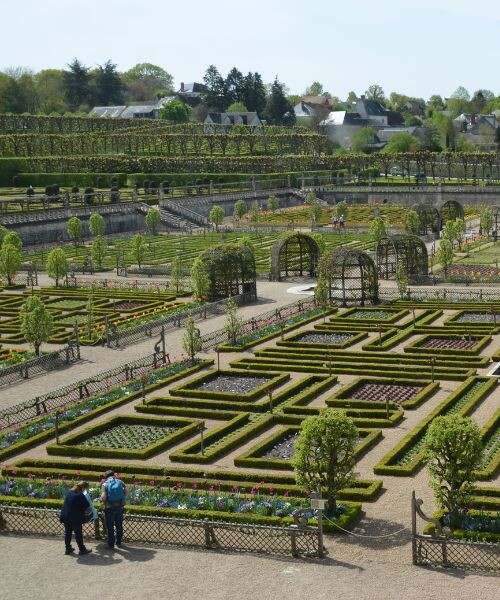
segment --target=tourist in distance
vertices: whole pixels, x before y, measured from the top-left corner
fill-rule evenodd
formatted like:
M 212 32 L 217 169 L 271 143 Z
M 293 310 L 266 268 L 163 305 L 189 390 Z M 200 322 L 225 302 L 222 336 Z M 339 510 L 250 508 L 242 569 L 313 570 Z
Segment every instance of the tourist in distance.
M 121 546 L 123 534 L 123 519 L 125 499 L 127 492 L 126 486 L 121 480 L 117 478 L 114 470 L 109 470 L 104 474 L 105 480 L 102 487 L 101 499 L 104 505 L 104 514 L 107 533 L 107 542 L 110 549 L 115 548 L 115 542 L 117 546 Z
M 87 549 L 84 544 L 83 539 L 82 525 L 86 520 L 86 512 L 89 507 L 89 504 L 83 492 L 86 482 L 80 482 L 69 490 L 65 498 L 60 514 L 60 522 L 64 524 L 65 530 L 65 554 L 70 555 L 74 553 L 74 548 L 71 544 L 73 532 L 79 549 L 79 555 L 85 555 L 91 553 L 92 549 Z

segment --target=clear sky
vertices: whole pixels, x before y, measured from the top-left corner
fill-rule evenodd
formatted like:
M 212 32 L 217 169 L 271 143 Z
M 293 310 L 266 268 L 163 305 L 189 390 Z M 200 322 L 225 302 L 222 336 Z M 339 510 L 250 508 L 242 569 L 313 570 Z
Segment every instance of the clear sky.
M 326 90 L 343 99 L 351 89 L 360 94 L 372 83 L 379 83 L 388 95 L 392 91 L 425 97 L 435 93 L 448 97 L 460 84 L 471 92 L 484 87 L 500 95 L 499 67 L 500 63 L 500 0 L 483 0 L 477 5 L 469 0 L 257 0 L 245 3 L 232 0 L 65 0 L 1 0 L 0 5 L 0 70 L 16 66 L 30 67 L 36 71 L 46 68 L 62 68 L 75 57 L 91 67 L 111 59 L 122 72 L 140 61 L 160 65 L 174 76 L 176 88 L 181 81 L 201 81 L 207 67 L 214 63 L 224 76 L 234 65 L 243 72 L 260 71 L 266 84 L 277 77 L 294 93 L 301 93 L 314 80 L 320 81 Z

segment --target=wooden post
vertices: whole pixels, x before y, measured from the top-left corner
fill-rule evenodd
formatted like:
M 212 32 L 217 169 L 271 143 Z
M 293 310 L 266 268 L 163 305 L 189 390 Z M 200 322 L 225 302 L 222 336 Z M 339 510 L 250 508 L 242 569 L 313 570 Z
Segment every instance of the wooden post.
M 58 410 L 56 410 L 55 415 L 55 424 L 54 422 L 55 428 L 56 443 L 58 446 L 60 442 L 59 437 L 59 417 L 60 411 Z

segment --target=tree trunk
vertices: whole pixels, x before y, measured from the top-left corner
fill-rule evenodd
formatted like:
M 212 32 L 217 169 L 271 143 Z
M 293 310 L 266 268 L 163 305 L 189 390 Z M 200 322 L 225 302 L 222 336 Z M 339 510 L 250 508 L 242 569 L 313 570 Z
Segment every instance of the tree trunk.
M 38 356 L 40 355 L 40 344 L 34 344 L 35 351 L 35 355 Z

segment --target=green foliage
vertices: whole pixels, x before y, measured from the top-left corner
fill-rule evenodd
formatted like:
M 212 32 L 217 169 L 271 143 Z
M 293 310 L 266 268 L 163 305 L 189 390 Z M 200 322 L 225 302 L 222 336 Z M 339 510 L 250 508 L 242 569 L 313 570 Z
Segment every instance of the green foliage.
M 305 200 L 306 204 L 310 205 L 318 201 L 316 195 L 313 191 L 306 193 Z
M 2 247 L 3 241 L 5 237 L 9 232 L 9 231 L 5 226 L 1 225 L 0 226 L 0 248 Z
M 480 216 L 480 223 L 483 234 L 488 235 L 493 226 L 494 217 L 491 208 L 487 208 L 482 210 Z
M 284 92 L 283 86 L 276 77 L 271 88 L 271 92 L 268 98 L 264 112 L 264 117 L 269 125 L 295 125 L 295 115 L 293 107 L 287 98 Z
M 318 490 L 325 487 L 327 491 L 328 505 L 328 513 L 332 515 L 336 514 L 336 501 L 339 490 L 350 484 L 354 476 L 353 469 L 355 462 L 355 449 L 358 439 L 358 431 L 352 419 L 346 416 L 344 411 L 329 409 L 325 409 L 317 415 L 306 418 L 302 423 L 302 427 L 296 446 L 293 462 L 297 483 L 308 490 Z
M 314 292 L 314 296 L 317 302 L 324 306 L 328 304 L 328 287 L 326 277 L 320 275 L 317 280 L 317 284 Z
M 437 257 L 440 264 L 442 265 L 445 277 L 447 276 L 448 267 L 452 264 L 453 260 L 453 251 L 452 242 L 447 238 L 441 239 L 439 249 L 437 253 Z
M 405 266 L 403 262 L 399 261 L 397 265 L 396 274 L 396 280 L 399 294 L 401 299 L 403 299 L 406 297 L 409 281 Z
M 240 219 L 247 213 L 247 205 L 246 203 L 242 198 L 235 203 L 234 208 L 234 212 L 233 214 L 235 218 Z
M 400 132 L 402 133 L 397 133 L 392 136 L 387 144 L 382 151 L 389 153 L 401 153 L 414 152 L 418 151 L 421 145 L 419 139 L 411 135 L 407 132 Z
M 460 218 L 456 218 L 453 224 L 454 238 L 457 242 L 460 248 L 461 248 L 464 240 L 465 234 L 466 229 L 464 220 Z
M 92 258 L 96 264 L 98 268 L 101 268 L 104 259 L 106 254 L 106 245 L 105 241 L 103 237 L 99 235 L 93 240 L 91 248 Z
M 224 326 L 225 331 L 228 335 L 228 343 L 235 345 L 238 338 L 242 335 L 243 329 L 243 320 L 238 316 L 237 311 L 237 306 L 232 298 L 228 298 L 226 305 L 226 320 Z
M 140 268 L 144 259 L 146 251 L 146 241 L 143 235 L 137 234 L 131 239 L 131 249 L 132 255 L 139 267 Z
M 22 240 L 18 233 L 13 231 L 10 231 L 4 235 L 2 242 L 2 245 L 9 245 L 14 246 L 17 250 L 21 251 L 22 247 Z
M 209 222 L 215 225 L 217 231 L 219 225 L 222 224 L 224 217 L 224 210 L 221 206 L 217 205 L 213 205 L 210 211 L 209 216 Z
M 210 287 L 210 281 L 203 261 L 198 257 L 194 262 L 191 269 L 191 281 L 194 295 L 200 300 L 204 300 L 208 298 Z
M 337 203 L 335 210 L 338 217 L 342 216 L 345 221 L 347 218 L 349 209 L 347 204 L 345 201 L 341 201 Z
M 267 209 L 273 212 L 275 212 L 279 207 L 279 202 L 278 198 L 274 195 L 272 195 L 268 197 L 267 202 Z
M 387 235 L 385 223 L 382 217 L 376 217 L 372 222 L 370 226 L 370 238 L 375 241 L 378 241 Z
M 154 235 L 156 234 L 159 226 L 161 222 L 161 216 L 160 212 L 158 208 L 150 208 L 147 213 L 145 219 L 146 225 L 149 231 Z
M 364 127 L 357 131 L 353 134 L 351 140 L 351 147 L 354 152 L 368 152 L 370 145 L 374 143 L 375 141 L 376 132 L 374 128 L 370 127 Z
M 456 233 L 455 222 L 451 220 L 447 220 L 445 223 L 441 234 L 441 238 L 447 240 L 453 245 L 456 240 Z
M 178 253 L 172 262 L 171 267 L 171 282 L 177 294 L 182 289 L 184 276 L 182 262 L 181 257 Z
M 49 252 L 47 259 L 46 268 L 48 276 L 55 280 L 56 287 L 58 287 L 59 281 L 65 277 L 67 273 L 68 269 L 68 261 L 64 252 L 61 248 L 55 248 Z
M 173 99 L 163 105 L 160 111 L 160 119 L 167 120 L 175 124 L 186 123 L 190 120 L 192 110 L 190 106 L 177 99 Z
M 409 234 L 418 235 L 420 230 L 421 225 L 420 218 L 419 214 L 413 210 L 408 210 L 405 215 L 405 231 Z
M 200 330 L 196 326 L 193 318 L 189 317 L 186 322 L 185 325 L 183 337 L 183 347 L 191 359 L 193 362 L 196 356 L 196 355 L 202 348 L 202 344 Z
M 93 213 L 89 219 L 89 227 L 90 233 L 94 236 L 103 236 L 105 232 L 106 225 L 105 220 L 101 215 L 97 213 Z
M 481 435 L 479 427 L 471 418 L 453 414 L 436 417 L 430 425 L 425 436 L 425 450 L 430 478 L 430 484 L 440 507 L 449 511 L 450 516 L 457 515 L 459 509 L 467 507 L 469 498 L 473 490 L 473 484 L 475 480 L 474 471 L 480 466 L 482 458 L 482 450 Z
M 82 237 L 83 229 L 83 225 L 81 220 L 77 217 L 71 217 L 67 223 L 67 232 L 70 238 L 74 241 L 74 245 L 77 246 L 80 241 Z
M 8 286 L 12 285 L 12 280 L 19 271 L 21 263 L 21 252 L 16 246 L 9 243 L 5 243 L 5 238 L 0 251 L 0 274 L 7 279 Z
M 309 208 L 309 213 L 311 220 L 312 225 L 319 222 L 320 219 L 323 211 L 322 207 L 319 202 L 315 199 L 314 201 L 310 203 Z
M 94 331 L 93 327 L 94 323 L 95 308 L 94 297 L 92 293 L 91 293 L 88 298 L 85 309 L 86 310 L 87 324 L 86 322 L 87 330 L 87 336 L 86 334 L 87 340 L 93 341 L 94 336 Z
M 320 233 L 315 233 L 311 234 L 311 236 L 316 242 L 319 248 L 320 254 L 321 255 L 325 254 L 326 248 L 326 244 L 324 235 Z
M 52 316 L 42 301 L 36 296 L 32 296 L 25 301 L 21 307 L 20 312 L 21 332 L 26 341 L 33 346 L 37 357 L 40 352 L 40 347 L 42 343 L 47 341 L 52 333 L 53 325 L 53 321 Z
M 226 110 L 226 112 L 248 112 L 247 108 L 243 102 L 233 102 Z

